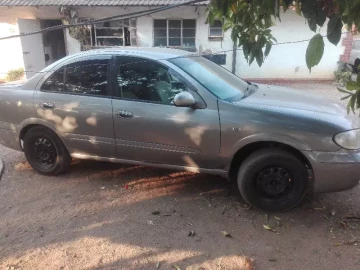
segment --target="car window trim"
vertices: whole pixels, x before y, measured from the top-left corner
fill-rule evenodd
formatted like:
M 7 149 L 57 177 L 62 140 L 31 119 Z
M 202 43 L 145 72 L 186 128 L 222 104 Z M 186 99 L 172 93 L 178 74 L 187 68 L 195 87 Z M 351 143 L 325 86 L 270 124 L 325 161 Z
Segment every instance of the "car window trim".
M 155 59 L 129 55 L 123 54 L 125 55 L 113 55 L 112 59 L 111 76 L 112 76 L 111 80 L 112 98 L 116 100 L 120 100 L 136 102 L 147 103 L 152 104 L 169 106 L 176 107 L 175 104 L 168 104 L 157 102 L 150 101 L 146 100 L 133 99 L 125 98 L 121 96 L 119 96 L 120 92 L 118 89 L 118 85 L 116 76 L 117 76 L 118 59 L 122 57 L 127 57 L 136 58 L 144 60 L 151 61 L 155 62 L 167 69 L 168 69 L 169 74 L 173 74 L 181 79 L 181 80 L 189 89 L 191 91 L 195 93 L 202 101 L 204 108 L 198 108 L 200 109 L 204 109 L 208 106 L 207 105 L 205 101 L 194 86 L 183 76 L 176 71 L 172 68 L 161 62 Z

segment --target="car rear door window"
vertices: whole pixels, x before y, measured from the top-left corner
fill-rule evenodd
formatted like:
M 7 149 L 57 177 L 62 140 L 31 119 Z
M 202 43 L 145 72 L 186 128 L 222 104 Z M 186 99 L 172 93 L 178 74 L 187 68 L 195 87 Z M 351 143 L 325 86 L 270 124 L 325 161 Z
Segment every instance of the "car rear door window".
M 170 72 L 168 67 L 154 61 L 150 60 L 133 57 L 122 57 L 118 59 L 117 74 L 116 72 L 118 87 L 118 96 L 125 99 L 144 101 L 171 105 L 175 95 L 183 91 L 188 91 L 186 84 L 182 83 L 180 79 L 176 78 L 175 74 Z
M 108 74 L 108 64 L 109 60 L 105 59 L 100 60 L 90 60 L 73 63 L 66 67 L 65 80 L 65 92 L 76 94 L 94 95 L 107 96 Z
M 45 82 L 41 87 L 41 91 L 54 92 L 64 92 L 64 71 L 63 67 L 52 74 Z
M 41 91 L 53 92 L 57 92 L 73 94 L 105 96 L 107 95 L 108 79 L 108 69 L 109 59 L 95 59 L 93 60 L 88 60 L 72 63 L 60 69 L 50 76 L 41 87 Z

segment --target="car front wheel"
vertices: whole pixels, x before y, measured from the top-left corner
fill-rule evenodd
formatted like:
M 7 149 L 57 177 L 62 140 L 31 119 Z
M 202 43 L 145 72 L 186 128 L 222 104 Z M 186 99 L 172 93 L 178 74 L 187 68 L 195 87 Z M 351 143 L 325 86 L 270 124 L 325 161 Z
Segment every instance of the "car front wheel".
M 268 148 L 254 152 L 244 161 L 240 167 L 238 175 L 238 184 L 241 194 L 246 202 L 252 206 L 269 212 L 286 211 L 296 206 L 301 202 L 305 195 L 307 190 L 307 185 L 309 176 L 308 171 L 304 164 L 293 154 L 281 149 L 272 148 Z
M 48 129 L 43 127 L 35 127 L 27 131 L 23 139 L 24 145 L 24 149 L 25 155 L 28 161 L 32 168 L 42 174 L 47 175 L 56 175 L 60 173 L 65 171 L 69 166 L 71 162 L 71 158 L 67 150 L 58 136 Z

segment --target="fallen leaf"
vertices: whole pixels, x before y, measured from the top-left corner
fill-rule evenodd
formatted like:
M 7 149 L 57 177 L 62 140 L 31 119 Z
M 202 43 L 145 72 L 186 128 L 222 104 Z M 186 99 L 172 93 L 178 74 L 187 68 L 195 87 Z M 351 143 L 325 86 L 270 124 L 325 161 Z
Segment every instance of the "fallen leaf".
M 280 220 L 282 219 L 276 216 L 274 216 L 275 219 Z
M 151 213 L 153 214 L 151 215 L 160 215 L 160 211 L 155 211 Z
M 313 209 L 318 211 L 322 211 L 326 209 L 326 207 L 322 207 L 324 208 L 313 208 Z
M 160 261 L 158 261 L 156 265 L 156 269 L 159 269 L 160 267 Z
M 268 225 L 263 225 L 263 227 L 267 230 L 273 230 L 272 227 L 271 227 Z
M 124 188 L 127 189 L 130 187 L 127 185 L 125 185 Z
M 104 187 L 99 188 L 103 190 L 106 188 Z
M 337 213 L 333 210 L 331 212 L 332 217 L 333 216 Z
M 190 231 L 188 234 L 189 237 L 191 237 L 195 236 L 195 232 L 194 231 Z
M 173 265 L 173 269 L 174 268 L 177 270 L 181 270 L 181 268 L 179 266 L 175 265 Z
M 153 221 L 149 220 L 147 220 L 148 225 L 154 225 Z
M 222 231 L 221 233 L 222 233 L 224 237 L 229 237 L 230 239 L 231 235 L 231 234 L 226 231 Z
M 270 258 L 269 261 L 272 262 L 276 262 L 277 260 L 273 258 Z
M 278 234 L 279 236 L 280 233 L 273 229 L 272 226 L 268 225 L 263 225 L 263 226 L 265 229 Z

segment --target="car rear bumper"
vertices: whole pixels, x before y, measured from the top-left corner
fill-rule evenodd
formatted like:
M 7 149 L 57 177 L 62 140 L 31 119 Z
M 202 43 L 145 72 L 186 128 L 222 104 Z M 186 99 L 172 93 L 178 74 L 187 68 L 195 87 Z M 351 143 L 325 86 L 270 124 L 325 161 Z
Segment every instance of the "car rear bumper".
M 16 131 L 11 130 L 7 129 L 0 128 L 0 144 L 4 146 L 15 150 L 22 151 L 22 149 L 20 143 L 18 139 L 18 135 L 17 135 Z
M 336 152 L 325 152 L 303 151 L 303 153 L 309 160 L 312 166 L 314 179 L 314 192 L 336 192 L 351 189 L 359 184 L 360 176 L 360 151 L 354 151 L 340 150 Z

